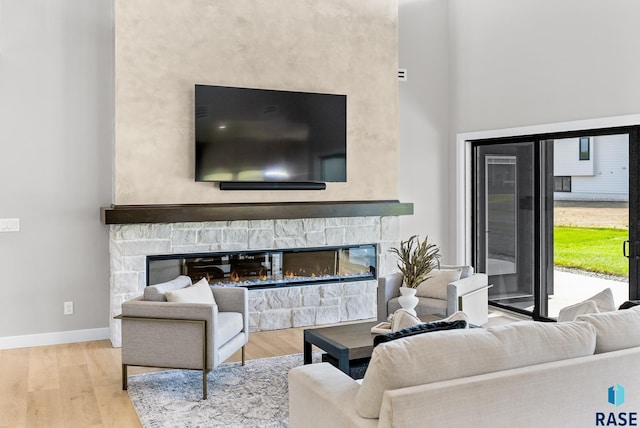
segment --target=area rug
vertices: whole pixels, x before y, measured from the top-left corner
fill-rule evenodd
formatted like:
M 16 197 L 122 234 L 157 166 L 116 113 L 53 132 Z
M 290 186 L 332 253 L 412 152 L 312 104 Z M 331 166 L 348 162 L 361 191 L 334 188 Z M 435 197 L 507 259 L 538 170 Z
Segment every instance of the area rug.
M 128 393 L 143 427 L 147 428 L 190 427 L 288 427 L 288 399 L 287 374 L 290 369 L 303 364 L 303 354 L 290 355 L 253 360 L 247 360 L 244 367 L 239 363 L 224 363 L 208 374 L 208 400 L 202 400 L 202 375 L 200 371 L 186 370 L 170 370 L 130 376 L 128 383 Z M 314 352 L 314 361 L 320 361 L 320 352 Z

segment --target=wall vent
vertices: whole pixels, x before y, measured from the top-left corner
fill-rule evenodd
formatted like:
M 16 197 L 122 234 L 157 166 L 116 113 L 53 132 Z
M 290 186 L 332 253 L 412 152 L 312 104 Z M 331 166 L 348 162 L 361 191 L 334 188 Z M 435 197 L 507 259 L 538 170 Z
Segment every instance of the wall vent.
M 398 80 L 401 81 L 407 81 L 407 69 L 401 69 L 403 68 L 399 69 L 398 70 Z

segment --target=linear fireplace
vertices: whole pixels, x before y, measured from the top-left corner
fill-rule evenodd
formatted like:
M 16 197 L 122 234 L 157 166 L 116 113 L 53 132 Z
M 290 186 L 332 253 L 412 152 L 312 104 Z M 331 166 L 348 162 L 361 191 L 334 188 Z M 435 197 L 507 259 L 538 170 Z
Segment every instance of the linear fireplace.
M 375 244 L 332 247 L 303 248 L 253 251 L 244 251 L 157 255 L 147 255 L 147 285 L 159 283 L 183 274 L 191 277 L 194 282 L 204 278 L 212 285 L 229 286 L 242 286 L 254 289 L 262 289 L 325 283 L 369 280 L 376 279 L 376 263 L 377 257 Z

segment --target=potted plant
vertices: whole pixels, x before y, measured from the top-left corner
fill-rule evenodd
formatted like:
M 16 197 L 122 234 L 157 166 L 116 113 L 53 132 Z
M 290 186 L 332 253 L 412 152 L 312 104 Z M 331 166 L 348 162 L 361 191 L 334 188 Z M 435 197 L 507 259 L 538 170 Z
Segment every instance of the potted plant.
M 432 270 L 439 268 L 441 256 L 437 245 L 428 241 L 428 235 L 422 242 L 417 235 L 413 235 L 406 241 L 401 241 L 399 248 L 392 247 L 390 251 L 396 255 L 398 259 L 397 265 L 403 277 L 403 284 L 400 288 L 401 296 L 399 300 L 400 305 L 411 313 L 415 315 L 415 307 L 418 303 L 418 299 L 415 295 L 417 287 L 428 278 Z

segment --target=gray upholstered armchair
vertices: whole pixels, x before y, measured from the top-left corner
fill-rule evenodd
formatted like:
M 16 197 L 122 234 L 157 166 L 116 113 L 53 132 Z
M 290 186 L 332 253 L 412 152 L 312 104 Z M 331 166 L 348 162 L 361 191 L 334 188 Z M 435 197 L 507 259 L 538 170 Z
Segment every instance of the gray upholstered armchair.
M 183 303 L 167 302 L 163 292 L 170 288 L 175 288 L 175 283 L 185 282 L 192 283 L 188 277 L 181 277 L 173 281 L 155 286 L 146 287 L 144 295 L 123 303 L 121 316 L 122 324 L 122 379 L 123 389 L 127 390 L 127 369 L 128 365 L 169 368 L 203 370 L 203 399 L 207 397 L 207 373 L 228 358 L 238 350 L 242 348 L 242 363 L 244 366 L 245 358 L 244 347 L 249 338 L 248 310 L 248 291 L 243 287 L 210 287 L 216 304 L 200 303 Z
M 480 325 L 485 324 L 488 320 L 488 278 L 486 274 L 474 272 L 473 266 L 448 266 L 442 265 L 440 269 L 461 269 L 460 279 L 447 283 L 446 300 L 438 298 L 426 297 L 418 297 L 419 303 L 415 309 L 418 316 L 432 314 L 439 314 L 445 316 L 449 316 L 457 311 L 464 311 L 471 324 Z M 378 278 L 378 320 L 384 321 L 401 306 L 398 302 L 399 288 L 402 284 L 402 273 L 392 273 L 392 274 Z

